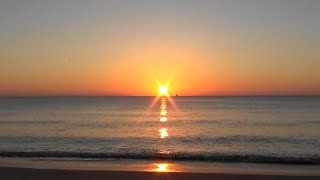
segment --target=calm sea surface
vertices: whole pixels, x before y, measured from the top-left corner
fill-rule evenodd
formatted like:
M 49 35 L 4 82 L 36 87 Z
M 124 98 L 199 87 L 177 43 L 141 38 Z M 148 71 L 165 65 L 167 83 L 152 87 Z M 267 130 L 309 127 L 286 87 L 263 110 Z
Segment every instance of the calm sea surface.
M 231 162 L 251 162 L 297 164 L 320 164 L 320 97 L 182 97 L 160 98 L 153 105 L 154 97 L 41 97 L 33 98 L 0 98 L 0 157 L 43 157 L 66 158 L 95 158 L 102 159 L 106 158 L 137 159 L 158 159 L 196 161 Z

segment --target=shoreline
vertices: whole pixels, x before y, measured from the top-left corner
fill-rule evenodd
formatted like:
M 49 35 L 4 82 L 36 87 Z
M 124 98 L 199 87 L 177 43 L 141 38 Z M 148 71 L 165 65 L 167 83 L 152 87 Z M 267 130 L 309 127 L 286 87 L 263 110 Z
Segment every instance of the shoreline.
M 136 171 L 121 171 L 99 170 L 72 170 L 50 169 L 19 168 L 7 167 L 0 167 L 0 175 L 1 179 L 12 180 L 20 179 L 31 180 L 45 179 L 49 180 L 54 179 L 64 180 L 71 179 L 79 179 L 77 180 L 88 179 L 94 180 L 111 179 L 125 180 L 134 179 L 159 179 L 163 180 L 166 179 L 170 180 L 173 179 L 177 180 L 188 179 L 192 180 L 195 179 L 200 179 L 204 180 L 208 179 L 222 179 L 226 180 L 241 179 L 239 180 L 245 179 L 249 180 L 253 179 L 268 180 L 275 180 L 279 179 L 286 180 L 308 180 L 319 179 L 319 176 L 306 176 L 284 175 L 275 175 L 241 174 L 215 173 L 206 173 L 184 172 L 158 172 Z
M 268 175 L 300 176 L 315 176 L 320 177 L 319 171 L 320 167 L 319 165 L 292 165 L 270 164 L 240 163 L 230 163 L 208 162 L 200 162 L 174 161 L 152 160 L 141 160 L 119 159 L 69 159 L 57 158 L 53 159 L 43 158 L 0 158 L 0 167 L 9 168 L 45 169 L 68 170 L 110 171 L 141 172 L 162 172 L 166 173 L 170 172 L 185 173 L 200 173 L 245 174 Z

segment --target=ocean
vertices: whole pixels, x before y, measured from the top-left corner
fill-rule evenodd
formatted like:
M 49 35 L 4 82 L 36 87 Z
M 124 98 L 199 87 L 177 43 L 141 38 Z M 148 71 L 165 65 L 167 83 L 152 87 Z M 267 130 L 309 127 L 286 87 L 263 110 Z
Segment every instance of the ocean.
M 271 164 L 320 165 L 320 96 L 270 96 L 266 97 L 258 96 L 250 97 L 93 97 L 0 97 L 0 158 L 43 158 L 66 159 L 93 159 L 101 161 L 108 160 L 135 160 L 152 161 L 156 160 L 194 162 L 252 163 Z

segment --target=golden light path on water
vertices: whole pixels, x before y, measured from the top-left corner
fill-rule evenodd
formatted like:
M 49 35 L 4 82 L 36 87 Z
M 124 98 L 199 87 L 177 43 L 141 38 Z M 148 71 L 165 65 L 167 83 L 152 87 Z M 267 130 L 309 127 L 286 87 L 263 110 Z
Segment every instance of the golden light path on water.
M 167 121 L 167 118 L 166 117 L 162 117 L 161 116 L 160 121 L 163 122 Z
M 168 119 L 167 116 L 167 111 L 166 100 L 166 96 L 162 96 L 161 98 L 160 109 L 160 121 L 162 124 L 162 128 L 159 129 L 160 137 L 160 138 L 164 139 L 162 138 L 167 138 L 169 136 L 168 131 L 168 129 L 166 123 Z
M 153 101 L 150 107 L 154 106 L 160 99 L 160 111 L 159 116 L 160 114 L 159 120 L 160 124 L 159 133 L 160 138 L 163 144 L 166 141 L 162 141 L 169 137 L 169 135 L 167 123 L 168 120 L 167 101 L 173 105 L 173 107 L 176 107 L 175 104 L 170 96 L 168 92 L 168 86 L 159 84 L 159 94 Z M 160 163 L 154 163 L 150 165 L 150 169 L 148 169 L 148 171 L 157 172 L 174 172 L 174 165 L 171 163 L 158 162 Z M 159 150 L 160 153 L 168 153 L 167 150 Z
M 169 135 L 167 129 L 168 128 L 162 128 L 159 130 L 160 136 L 160 138 L 164 139 L 162 138 L 167 138 Z
M 174 172 L 175 170 L 174 171 L 174 166 L 173 164 L 165 163 L 153 163 L 151 167 L 151 170 L 149 171 L 156 172 Z

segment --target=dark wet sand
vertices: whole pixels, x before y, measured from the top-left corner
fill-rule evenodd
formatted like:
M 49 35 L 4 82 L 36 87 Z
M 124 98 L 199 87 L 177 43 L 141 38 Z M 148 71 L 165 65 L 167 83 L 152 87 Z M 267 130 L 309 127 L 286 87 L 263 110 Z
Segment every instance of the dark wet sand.
M 226 180 L 249 180 L 253 179 L 266 180 L 275 180 L 279 179 L 284 180 L 288 179 L 293 180 L 315 180 L 320 178 L 319 176 L 297 176 L 275 175 L 262 175 L 240 174 L 234 174 L 212 173 L 198 173 L 176 172 L 144 172 L 122 171 L 112 171 L 90 170 L 67 170 L 45 169 L 14 168 L 0 167 L 0 179 L 7 180 L 40 180 L 44 179 L 49 180 L 53 179 L 66 180 L 72 179 L 83 180 L 104 180 L 108 179 L 123 180 L 128 180 L 149 179 L 154 180 L 158 179 L 165 180 L 193 180 L 191 179 L 200 180 L 207 180 L 211 179 Z

